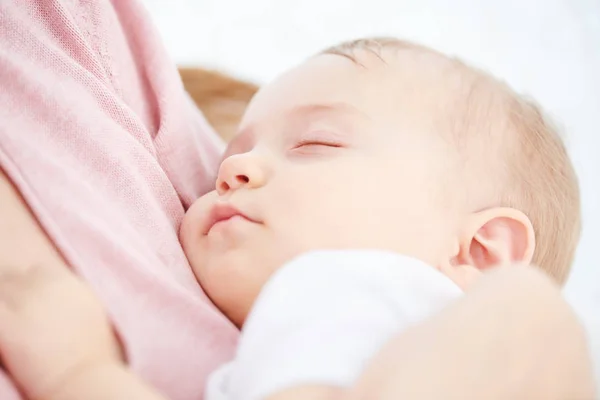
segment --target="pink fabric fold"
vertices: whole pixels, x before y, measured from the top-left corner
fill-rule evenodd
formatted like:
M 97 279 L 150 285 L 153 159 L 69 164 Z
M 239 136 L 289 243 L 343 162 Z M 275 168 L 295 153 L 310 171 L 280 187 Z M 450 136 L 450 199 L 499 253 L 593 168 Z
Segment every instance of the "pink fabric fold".
M 201 399 L 206 376 L 218 365 L 231 358 L 238 334 L 234 326 L 214 308 L 195 280 L 178 240 L 178 229 L 185 211 L 195 198 L 211 188 L 223 145 L 185 94 L 177 73 L 139 1 L 53 0 L 1 0 L 0 5 L 0 166 L 18 188 L 45 230 L 72 268 L 86 279 L 103 301 L 125 345 L 131 367 L 168 397 L 176 400 Z M 0 400 L 19 399 L 18 394 L 5 375 L 0 375 Z

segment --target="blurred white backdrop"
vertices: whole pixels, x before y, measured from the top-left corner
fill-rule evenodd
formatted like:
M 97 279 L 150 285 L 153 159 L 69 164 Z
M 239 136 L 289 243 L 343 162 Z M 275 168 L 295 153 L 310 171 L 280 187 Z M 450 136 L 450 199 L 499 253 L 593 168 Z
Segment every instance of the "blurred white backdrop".
M 596 252 L 600 246 L 600 123 L 600 0 L 351 0 L 144 0 L 174 60 L 180 65 L 197 65 L 219 69 L 260 84 L 270 80 L 283 71 L 323 48 L 339 41 L 363 36 L 390 35 L 414 40 L 459 57 L 485 69 L 506 80 L 515 88 L 536 98 L 562 125 L 567 133 L 567 143 L 579 174 L 583 198 L 584 229 L 573 274 L 565 289 L 566 295 L 585 320 L 591 336 L 596 359 L 600 361 L 600 262 Z M 600 369 L 597 374 L 600 383 Z

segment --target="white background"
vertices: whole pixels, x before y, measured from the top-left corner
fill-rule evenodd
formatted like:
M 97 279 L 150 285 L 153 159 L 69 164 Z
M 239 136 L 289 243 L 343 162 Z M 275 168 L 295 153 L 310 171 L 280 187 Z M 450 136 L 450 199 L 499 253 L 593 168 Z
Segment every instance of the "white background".
M 286 69 L 321 49 L 339 41 L 362 36 L 389 35 L 415 40 L 446 52 L 454 54 L 503 78 L 518 90 L 534 96 L 562 123 L 568 133 L 567 142 L 580 177 L 583 196 L 584 230 L 573 274 L 565 290 L 569 299 L 585 320 L 592 338 L 596 359 L 600 362 L 600 263 L 597 254 L 600 247 L 600 108 L 600 0 L 331 0 L 144 0 L 171 54 L 177 64 L 194 65 L 216 68 L 264 84 Z

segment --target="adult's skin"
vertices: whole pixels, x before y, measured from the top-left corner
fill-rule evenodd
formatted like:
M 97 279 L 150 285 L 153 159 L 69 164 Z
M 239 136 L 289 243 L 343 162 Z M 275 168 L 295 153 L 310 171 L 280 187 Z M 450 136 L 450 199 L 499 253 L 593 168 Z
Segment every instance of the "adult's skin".
M 437 316 L 395 338 L 376 356 L 355 387 L 348 391 L 331 392 L 318 387 L 287 391 L 274 396 L 271 400 L 297 400 L 323 398 L 338 398 L 346 400 L 373 399 L 431 399 L 450 398 L 473 399 L 594 399 L 594 390 L 590 359 L 583 330 L 573 312 L 562 298 L 559 289 L 540 273 L 528 267 L 507 267 L 485 276 L 467 296 Z M 38 224 L 21 197 L 4 173 L 0 174 L 0 277 L 8 271 L 17 272 L 31 265 L 67 268 L 61 257 Z

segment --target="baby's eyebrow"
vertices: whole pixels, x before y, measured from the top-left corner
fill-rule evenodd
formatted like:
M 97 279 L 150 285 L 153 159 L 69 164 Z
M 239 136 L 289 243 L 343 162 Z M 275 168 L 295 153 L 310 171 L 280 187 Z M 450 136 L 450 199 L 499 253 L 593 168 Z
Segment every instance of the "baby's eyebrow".
M 290 116 L 305 116 L 313 114 L 319 114 L 323 113 L 330 114 L 345 114 L 354 115 L 369 119 L 368 115 L 351 104 L 343 102 L 334 102 L 336 103 L 314 104 L 309 104 L 296 106 L 289 111 Z

